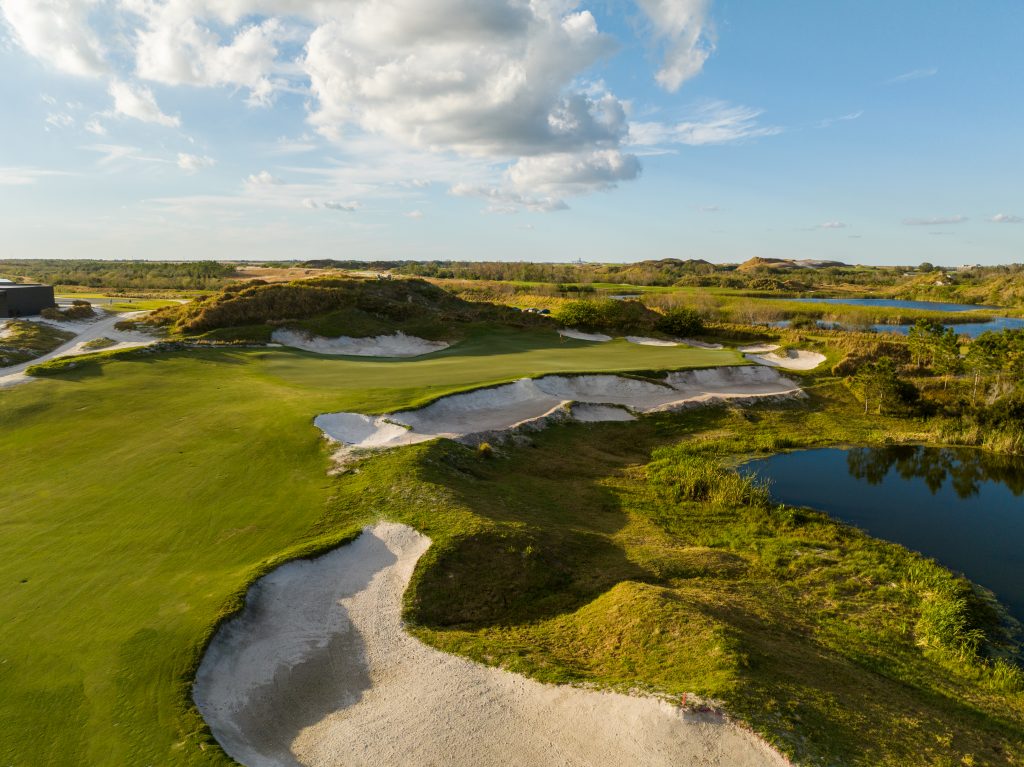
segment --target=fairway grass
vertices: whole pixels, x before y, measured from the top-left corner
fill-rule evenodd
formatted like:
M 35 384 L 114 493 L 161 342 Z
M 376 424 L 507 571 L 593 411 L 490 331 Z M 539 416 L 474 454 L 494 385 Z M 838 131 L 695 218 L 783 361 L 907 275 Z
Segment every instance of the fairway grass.
M 802 403 L 702 409 L 627 423 L 563 424 L 532 435 L 529 443 L 480 453 L 450 442 L 430 442 L 377 455 L 341 477 L 328 476 L 329 452 L 312 421 L 317 414 L 341 409 L 377 413 L 418 406 L 445 394 L 528 376 L 570 372 L 638 372 L 739 363 L 737 352 L 559 340 L 554 333 L 479 332 L 449 350 L 412 360 L 342 359 L 286 350 L 226 349 L 131 355 L 79 367 L 0 393 L 0 450 L 6 503 L 0 515 L 0 765 L 229 765 L 190 701 L 190 685 L 202 651 L 220 619 L 240 606 L 247 584 L 289 558 L 317 553 L 353 539 L 363 525 L 383 518 L 410 525 L 434 541 L 416 569 L 406 600 L 406 621 L 416 635 L 434 646 L 550 682 L 572 682 L 713 699 L 806 765 L 1014 765 L 1024 760 L 1024 687 L 1020 678 L 956 656 L 941 642 L 921 645 L 922 628 L 948 593 L 970 592 L 966 583 L 920 557 L 832 522 L 825 515 L 765 505 L 758 492 L 734 484 L 726 467 L 750 454 L 829 444 L 930 441 L 928 422 L 864 416 L 843 386 L 804 373 L 811 399 Z
M 187 694 L 200 650 L 224 610 L 236 605 L 247 584 L 279 561 L 346 541 L 368 518 L 391 513 L 398 503 L 390 487 L 362 487 L 359 506 L 339 508 L 338 481 L 328 477 L 328 452 L 312 421 L 318 413 L 345 408 L 383 411 L 416 405 L 453 391 L 551 372 L 613 372 L 733 364 L 741 359 L 731 352 L 562 341 L 553 334 L 477 334 L 451 350 L 413 361 L 331 359 L 285 350 L 194 351 L 82 365 L 64 374 L 0 392 L 0 449 L 5 502 L 0 547 L 0 765 L 206 765 L 230 763 L 209 740 Z M 350 489 L 363 481 L 356 475 L 341 481 Z

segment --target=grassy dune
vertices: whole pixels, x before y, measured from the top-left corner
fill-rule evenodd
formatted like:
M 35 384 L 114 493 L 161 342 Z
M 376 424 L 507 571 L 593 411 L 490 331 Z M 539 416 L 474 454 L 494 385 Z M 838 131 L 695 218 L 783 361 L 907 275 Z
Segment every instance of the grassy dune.
M 20 320 L 8 320 L 0 325 L 2 332 L 0 336 L 0 367 L 10 366 L 31 360 L 54 350 L 72 338 L 72 333 L 45 323 Z
M 327 451 L 311 420 L 317 413 L 340 408 L 390 409 L 408 406 L 453 390 L 551 371 L 632 370 L 728 364 L 739 360 L 734 353 L 564 341 L 552 334 L 479 335 L 448 352 L 413 361 L 352 361 L 284 351 L 202 351 L 81 365 L 62 375 L 0 392 L 0 448 L 4 494 L 0 562 L 0 765 L 209 765 L 229 762 L 206 742 L 202 723 L 190 708 L 186 689 L 202 643 L 224 609 L 236 603 L 246 584 L 280 559 L 335 544 L 350 535 L 364 519 L 396 508 L 390 487 L 367 486 L 357 508 L 340 498 L 340 488 L 360 487 L 361 477 L 329 479 Z

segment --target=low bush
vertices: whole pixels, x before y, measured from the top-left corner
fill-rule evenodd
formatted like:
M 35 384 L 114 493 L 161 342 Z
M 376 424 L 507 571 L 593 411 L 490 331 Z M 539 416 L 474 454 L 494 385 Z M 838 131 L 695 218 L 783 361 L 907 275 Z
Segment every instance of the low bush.
M 656 329 L 662 316 L 647 307 L 641 301 L 605 299 L 592 300 L 585 299 L 566 302 L 554 312 L 554 318 L 564 326 L 588 330 L 598 330 L 618 332 L 650 332 Z
M 673 336 L 682 337 L 696 335 L 702 332 L 704 326 L 700 315 L 695 309 L 680 306 L 670 309 L 658 320 L 657 329 L 662 332 Z

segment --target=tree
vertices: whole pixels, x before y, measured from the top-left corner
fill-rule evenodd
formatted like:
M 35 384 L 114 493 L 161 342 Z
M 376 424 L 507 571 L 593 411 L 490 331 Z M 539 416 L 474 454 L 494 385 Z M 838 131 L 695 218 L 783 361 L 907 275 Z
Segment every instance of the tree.
M 925 273 L 931 272 L 935 270 L 935 266 L 929 262 L 923 262 L 918 266 L 918 271 Z
M 851 380 L 851 387 L 857 397 L 864 402 L 864 413 L 868 414 L 871 404 L 875 405 L 877 413 L 892 412 L 915 401 L 918 395 L 916 388 L 911 383 L 900 380 L 894 361 L 887 357 L 882 357 L 876 361 L 863 365 Z
M 956 333 L 951 327 L 946 327 L 934 338 L 932 350 L 932 365 L 936 373 L 944 377 L 944 389 L 948 384 L 948 377 L 959 374 L 963 369 L 963 360 L 960 353 L 960 343 Z
M 971 372 L 974 378 L 972 390 L 972 404 L 976 403 L 978 388 L 982 381 L 999 374 L 1007 358 L 1005 342 L 1002 334 L 989 331 L 978 336 L 970 345 L 964 361 L 967 370 Z

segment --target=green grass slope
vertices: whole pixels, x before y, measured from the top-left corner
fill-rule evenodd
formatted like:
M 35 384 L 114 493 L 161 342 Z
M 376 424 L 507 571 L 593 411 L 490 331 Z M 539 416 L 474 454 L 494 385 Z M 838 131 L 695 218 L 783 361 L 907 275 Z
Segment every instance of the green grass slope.
M 277 561 L 344 541 L 366 519 L 398 510 L 403 490 L 357 475 L 341 480 L 329 479 L 327 451 L 311 420 L 319 412 L 341 409 L 384 410 L 410 406 L 451 391 L 545 372 L 635 370 L 737 363 L 734 353 L 565 341 L 550 333 L 476 334 L 455 350 L 425 359 L 387 362 L 331 359 L 291 351 L 201 351 L 111 359 L 100 364 L 83 361 L 61 375 L 0 392 L 0 448 L 4 501 L 0 521 L 0 765 L 208 765 L 229 763 L 208 741 L 186 691 L 203 642 L 223 611 L 236 604 L 246 585 Z

